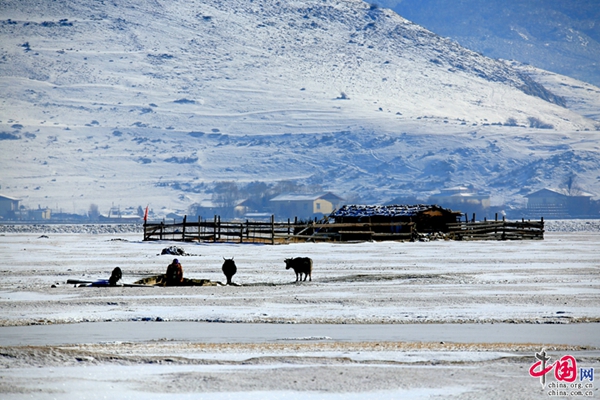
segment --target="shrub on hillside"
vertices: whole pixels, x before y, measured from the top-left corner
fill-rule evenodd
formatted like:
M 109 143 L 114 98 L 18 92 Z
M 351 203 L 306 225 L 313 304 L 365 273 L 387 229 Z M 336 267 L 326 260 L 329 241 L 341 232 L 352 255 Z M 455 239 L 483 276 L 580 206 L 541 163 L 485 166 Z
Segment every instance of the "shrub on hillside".
M 530 128 L 545 129 L 552 129 L 555 127 L 551 124 L 545 123 L 543 122 L 539 119 L 535 117 L 528 117 L 529 125 L 530 123 Z

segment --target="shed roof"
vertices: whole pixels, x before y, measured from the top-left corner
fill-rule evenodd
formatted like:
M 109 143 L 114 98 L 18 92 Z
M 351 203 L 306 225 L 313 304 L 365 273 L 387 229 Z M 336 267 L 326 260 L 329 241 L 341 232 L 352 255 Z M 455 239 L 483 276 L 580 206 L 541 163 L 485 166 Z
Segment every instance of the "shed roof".
M 0 193 L 0 200 L 4 200 L 17 201 L 21 201 L 21 199 L 19 199 L 12 197 L 4 195 L 1 195 Z
M 452 187 L 444 188 L 440 189 L 440 192 L 445 193 L 451 192 L 458 193 L 458 192 L 465 193 L 474 193 L 475 191 L 472 187 L 462 186 L 456 186 Z
M 443 210 L 441 207 L 434 205 L 429 205 L 419 204 L 417 205 L 345 205 L 334 212 L 331 216 L 335 218 L 340 217 L 371 217 L 375 216 L 394 217 L 398 217 L 402 216 L 407 217 L 415 216 L 422 212 L 433 209 Z M 449 212 L 453 211 L 447 210 Z
M 526 195 L 524 196 L 528 198 L 541 197 L 593 197 L 593 195 L 585 192 L 581 192 L 576 195 L 570 195 L 566 189 L 549 189 L 546 188 L 539 190 Z
M 283 201 L 314 201 L 320 199 L 326 199 L 341 200 L 340 197 L 330 192 L 320 192 L 322 193 L 310 194 L 306 194 L 288 193 L 279 195 L 271 199 L 270 201 L 276 201 L 274 202 Z

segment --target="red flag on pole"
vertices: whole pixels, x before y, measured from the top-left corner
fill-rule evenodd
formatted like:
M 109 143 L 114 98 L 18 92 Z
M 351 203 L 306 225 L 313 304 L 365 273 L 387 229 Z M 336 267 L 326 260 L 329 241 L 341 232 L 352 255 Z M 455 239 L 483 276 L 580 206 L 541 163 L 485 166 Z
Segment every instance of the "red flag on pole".
M 148 212 L 148 206 L 147 206 L 144 213 L 144 220 L 145 224 L 147 222 Z

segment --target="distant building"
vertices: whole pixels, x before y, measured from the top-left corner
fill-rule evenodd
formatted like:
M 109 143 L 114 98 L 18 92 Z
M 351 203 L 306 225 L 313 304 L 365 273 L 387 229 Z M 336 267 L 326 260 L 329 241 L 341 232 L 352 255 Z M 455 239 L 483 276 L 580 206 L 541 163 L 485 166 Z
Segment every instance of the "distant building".
M 217 205 L 211 200 L 205 199 L 193 204 L 189 208 L 189 217 L 200 218 L 204 220 L 213 220 L 214 216 L 223 214 L 226 210 L 222 207 Z
M 70 213 L 66 213 L 58 211 L 52 213 L 52 220 L 63 223 L 79 223 L 88 222 L 89 220 L 88 216 L 80 214 Z
M 119 207 L 112 207 L 107 215 L 103 214 L 99 215 L 99 221 L 107 223 L 138 223 L 142 221 L 142 217 L 138 215 L 134 214 L 126 214 L 121 211 Z
M 38 207 L 38 209 L 32 209 L 26 210 L 27 212 L 27 217 L 26 219 L 37 221 L 42 220 L 50 220 L 52 216 L 51 210 L 48 207 L 44 208 Z
M 330 214 L 342 204 L 343 199 L 336 195 L 329 192 L 314 194 L 283 194 L 272 198 L 269 202 L 275 217 L 279 219 L 286 218 L 292 218 L 297 217 L 301 219 L 320 217 Z
M 6 196 L 0 194 L 0 219 L 24 221 L 32 221 L 51 220 L 51 210 L 48 208 L 42 208 L 38 205 L 38 209 L 29 209 L 18 203 L 22 200 Z
M 14 219 L 16 214 L 19 210 L 19 205 L 20 199 L 13 198 L 8 196 L 0 195 L 0 218 L 5 219 Z
M 246 199 L 239 202 L 234 208 L 234 215 L 236 218 L 251 219 L 259 218 L 261 220 L 265 218 L 264 215 L 268 215 L 269 220 L 271 213 L 261 213 L 261 205 L 254 201 L 250 199 Z
M 440 193 L 430 196 L 428 200 L 429 204 L 435 204 L 456 210 L 459 210 L 465 213 L 476 212 L 485 212 L 490 208 L 491 202 L 489 194 L 480 193 L 479 191 L 470 186 L 457 186 L 455 187 L 445 188 L 440 190 Z
M 527 210 L 529 214 L 534 214 L 546 218 L 565 218 L 586 216 L 590 214 L 592 206 L 592 195 L 587 193 L 580 193 L 576 195 L 569 195 L 566 190 L 558 189 L 547 189 L 545 188 L 529 194 L 525 196 L 527 199 Z

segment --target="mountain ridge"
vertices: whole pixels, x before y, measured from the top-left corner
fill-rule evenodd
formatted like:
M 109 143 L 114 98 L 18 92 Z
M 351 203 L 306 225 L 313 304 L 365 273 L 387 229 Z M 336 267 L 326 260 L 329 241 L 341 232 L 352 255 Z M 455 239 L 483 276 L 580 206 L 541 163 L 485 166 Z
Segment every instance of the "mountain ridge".
M 586 137 L 596 141 L 599 123 L 570 109 L 577 95 L 551 75 L 541 85 L 537 71 L 485 57 L 426 30 L 387 10 L 356 0 L 288 2 L 198 1 L 104 2 L 45 3 L 5 1 L 0 24 L 0 85 L 4 91 L 0 113 L 0 128 L 7 137 L 2 142 L 2 190 L 36 205 L 66 204 L 75 211 L 87 210 L 89 203 L 135 205 L 148 204 L 183 211 L 193 203 L 210 196 L 210 185 L 215 181 L 270 182 L 291 179 L 318 185 L 347 197 L 380 203 L 403 194 L 425 196 L 447 185 L 470 183 L 493 192 L 497 203 L 522 203 L 522 191 L 561 180 L 592 158 L 585 173 L 600 175 L 600 158 L 593 144 L 581 147 Z M 529 177 L 503 185 L 504 170 L 511 179 L 519 168 L 529 165 L 532 156 L 550 171 L 535 170 Z M 570 167 L 564 158 L 552 159 L 549 155 L 571 151 L 582 155 Z M 592 175 L 580 178 L 590 192 L 599 192 L 597 179 Z M 557 94 L 546 88 L 550 83 L 563 90 Z M 563 143 L 549 151 L 546 141 Z
M 124 118 L 114 122 L 126 126 L 138 122 L 149 124 L 145 119 L 163 111 L 151 106 L 187 99 L 199 116 L 233 113 L 243 117 L 244 113 L 260 111 L 247 106 L 250 100 L 261 106 L 252 96 L 253 91 L 261 90 L 275 97 L 271 102 L 287 101 L 286 110 L 292 108 L 290 102 L 304 105 L 314 103 L 293 92 L 315 88 L 311 95 L 319 102 L 338 98 L 348 100 L 344 106 L 353 108 L 351 114 L 377 102 L 367 115 L 377 110 L 389 111 L 399 119 L 417 118 L 422 110 L 444 119 L 445 102 L 460 101 L 465 121 L 481 123 L 492 109 L 505 122 L 508 117 L 519 118 L 519 104 L 527 103 L 531 99 L 511 92 L 511 88 L 564 106 L 564 101 L 524 75 L 499 61 L 486 58 L 411 23 L 391 11 L 372 7 L 360 1 L 339 1 L 330 7 L 314 1 L 314 8 L 265 2 L 272 7 L 262 6 L 260 23 L 251 18 L 258 10 L 251 2 L 237 1 L 237 6 L 248 6 L 230 15 L 231 4 L 193 2 L 184 6 L 195 10 L 185 14 L 182 1 L 171 4 L 151 2 L 134 9 L 108 7 L 81 20 L 72 20 L 62 11 L 53 11 L 57 17 L 39 22 L 11 20 L 2 22 L 14 46 L 3 49 L 12 57 L 10 65 L 4 64 L 5 76 L 19 77 L 53 85 L 53 94 L 41 87 L 34 95 L 56 99 L 55 104 L 78 107 L 90 112 L 100 104 L 120 108 L 124 105 L 138 107 L 134 110 L 145 116 L 138 121 Z M 541 103 L 534 109 L 537 117 L 558 128 L 575 129 L 590 125 L 576 116 Z M 105 39 L 101 41 L 78 41 L 73 38 L 84 33 Z M 33 31 L 36 37 L 17 39 L 19 27 L 26 33 Z M 398 98 L 409 98 L 419 105 L 416 110 Z M 107 96 L 123 96 L 125 101 L 114 103 Z M 508 91 L 499 98 L 494 98 L 494 90 Z M 67 43 L 57 39 L 60 34 L 73 41 Z M 224 92 L 234 90 L 239 95 L 236 99 Z M 166 86 L 169 96 L 157 96 Z M 221 103 L 221 97 L 229 97 L 226 106 Z M 153 15 L 145 22 L 139 15 Z M 281 34 L 294 26 L 293 34 Z M 574 125 L 565 124 L 564 119 L 571 119 Z M 379 79 L 369 78 L 369 74 L 379 75 Z M 85 92 L 91 86 L 96 92 Z M 507 93 L 511 99 L 503 101 Z
M 377 3 L 391 8 L 408 19 L 441 35 L 449 37 L 472 50 L 479 51 L 489 57 L 514 60 L 578 79 L 596 85 L 600 85 L 600 24 L 600 10 L 597 1 L 581 0 L 574 0 L 567 2 L 555 0 L 531 0 L 526 2 L 515 0 L 485 3 L 475 0 L 454 1 L 440 0 L 432 0 L 425 2 L 417 0 L 381 0 Z

